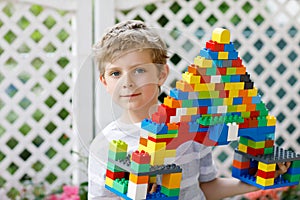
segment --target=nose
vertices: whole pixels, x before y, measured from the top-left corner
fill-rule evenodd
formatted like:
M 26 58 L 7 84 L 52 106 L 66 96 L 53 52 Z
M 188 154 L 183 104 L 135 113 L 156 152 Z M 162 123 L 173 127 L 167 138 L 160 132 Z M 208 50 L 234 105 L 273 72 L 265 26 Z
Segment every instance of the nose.
M 134 85 L 134 83 L 132 79 L 128 73 L 124 78 L 123 83 L 122 81 L 122 86 L 124 89 L 127 88 L 132 88 Z

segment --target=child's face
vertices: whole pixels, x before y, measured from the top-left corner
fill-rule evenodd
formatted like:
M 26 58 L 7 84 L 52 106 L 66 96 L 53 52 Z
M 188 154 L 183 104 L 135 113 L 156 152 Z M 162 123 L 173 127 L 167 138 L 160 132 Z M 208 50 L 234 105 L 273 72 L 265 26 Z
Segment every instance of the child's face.
M 131 52 L 119 58 L 112 63 L 106 66 L 105 70 L 104 77 L 100 77 L 101 82 L 103 83 L 107 90 L 111 95 L 114 101 L 118 104 L 123 108 L 129 110 L 133 110 L 146 109 L 157 102 L 158 90 L 158 86 L 161 86 L 164 82 L 168 74 L 168 70 L 167 65 L 163 66 L 162 72 L 160 73 L 157 68 L 152 62 L 151 54 L 149 50 L 145 50 L 141 51 L 137 51 Z

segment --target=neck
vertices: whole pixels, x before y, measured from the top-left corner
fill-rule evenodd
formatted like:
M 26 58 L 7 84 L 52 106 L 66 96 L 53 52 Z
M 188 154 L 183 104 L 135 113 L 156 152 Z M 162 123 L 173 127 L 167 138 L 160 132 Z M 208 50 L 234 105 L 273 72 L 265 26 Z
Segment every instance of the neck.
M 152 104 L 152 105 L 145 107 L 141 109 L 135 110 L 127 110 L 122 113 L 121 120 L 126 123 L 136 123 L 140 122 L 146 118 L 150 118 L 152 113 L 154 113 L 156 111 L 155 109 L 157 105 L 158 104 Z

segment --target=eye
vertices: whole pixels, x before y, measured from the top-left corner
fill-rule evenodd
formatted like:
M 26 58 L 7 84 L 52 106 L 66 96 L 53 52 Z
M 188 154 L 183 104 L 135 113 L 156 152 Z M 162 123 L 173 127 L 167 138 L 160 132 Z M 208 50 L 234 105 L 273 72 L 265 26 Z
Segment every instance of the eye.
M 135 71 L 136 74 L 144 73 L 145 71 L 145 69 L 141 68 L 136 68 Z
M 118 71 L 112 71 L 114 72 L 110 72 L 109 75 L 113 77 L 117 77 L 120 76 L 121 73 Z

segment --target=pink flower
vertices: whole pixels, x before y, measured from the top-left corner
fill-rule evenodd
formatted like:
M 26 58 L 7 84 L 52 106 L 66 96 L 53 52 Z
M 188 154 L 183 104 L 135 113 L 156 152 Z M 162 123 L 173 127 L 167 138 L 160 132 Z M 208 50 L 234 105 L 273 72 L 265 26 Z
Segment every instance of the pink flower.
M 79 194 L 79 188 L 75 186 L 63 186 L 63 192 L 60 197 L 59 200 L 80 200 L 80 198 L 78 194 Z
M 52 194 L 48 196 L 47 199 L 48 200 L 59 200 L 59 198 L 54 194 Z

